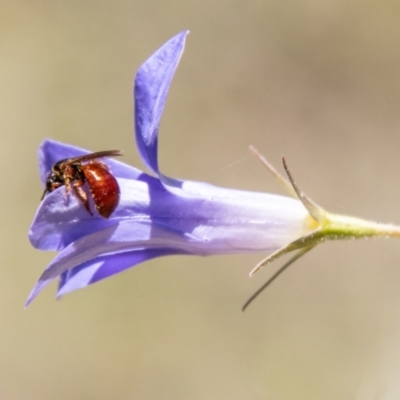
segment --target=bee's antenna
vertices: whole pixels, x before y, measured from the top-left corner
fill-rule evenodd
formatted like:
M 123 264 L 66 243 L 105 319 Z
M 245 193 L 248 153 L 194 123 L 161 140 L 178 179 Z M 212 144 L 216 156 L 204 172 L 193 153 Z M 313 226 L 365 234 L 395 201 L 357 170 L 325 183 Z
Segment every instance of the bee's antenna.
M 48 191 L 46 187 L 43 193 L 43 195 L 42 195 L 40 200 L 42 201 L 43 200 L 45 196 Z

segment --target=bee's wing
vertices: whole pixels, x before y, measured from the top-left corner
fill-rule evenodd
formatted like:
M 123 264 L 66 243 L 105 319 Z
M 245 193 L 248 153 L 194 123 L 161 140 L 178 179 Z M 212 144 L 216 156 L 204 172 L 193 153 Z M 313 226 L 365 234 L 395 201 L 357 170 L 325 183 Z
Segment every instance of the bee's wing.
M 84 155 L 71 158 L 64 160 L 60 165 L 60 171 L 64 168 L 69 164 L 75 163 L 78 162 L 82 162 L 104 157 L 112 157 L 121 156 L 123 155 L 122 151 L 118 150 L 105 150 L 107 151 L 102 151 L 91 153 Z

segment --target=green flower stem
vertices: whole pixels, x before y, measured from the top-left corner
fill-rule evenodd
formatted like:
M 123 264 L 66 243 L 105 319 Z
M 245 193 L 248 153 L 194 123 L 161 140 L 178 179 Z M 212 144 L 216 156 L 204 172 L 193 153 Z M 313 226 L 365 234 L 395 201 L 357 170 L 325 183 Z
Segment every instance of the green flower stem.
M 318 221 L 320 228 L 317 236 L 330 240 L 353 239 L 358 239 L 372 237 L 400 237 L 400 227 L 395 225 L 378 223 L 358 218 L 329 213 L 325 212 L 326 215 Z

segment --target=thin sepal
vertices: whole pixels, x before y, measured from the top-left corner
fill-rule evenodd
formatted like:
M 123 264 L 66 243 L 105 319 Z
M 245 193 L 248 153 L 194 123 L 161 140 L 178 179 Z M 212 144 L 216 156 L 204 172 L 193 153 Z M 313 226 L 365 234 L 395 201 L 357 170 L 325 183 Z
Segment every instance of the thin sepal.
M 293 187 L 290 181 L 277 171 L 273 165 L 269 163 L 267 159 L 260 153 L 258 151 L 253 145 L 249 146 L 250 151 L 256 156 L 259 161 L 272 175 L 284 188 L 288 193 L 292 197 L 296 198 L 298 197 L 296 192 Z
M 282 161 L 285 171 L 294 190 L 298 198 L 302 203 L 309 213 L 314 219 L 315 221 L 319 222 L 323 220 L 326 216 L 326 212 L 318 205 L 305 194 L 297 185 L 288 167 L 284 155 Z
M 245 303 L 242 308 L 242 312 L 244 312 L 253 301 L 280 275 L 291 265 L 305 254 L 315 247 L 316 245 L 317 244 L 313 244 L 300 250 L 283 265 L 274 275 L 255 292 Z
M 288 253 L 296 250 L 311 249 L 322 240 L 320 233 L 320 228 L 318 228 L 307 235 L 306 235 L 294 241 L 274 252 L 257 264 L 252 270 L 249 275 L 251 277 L 259 270 L 282 256 Z

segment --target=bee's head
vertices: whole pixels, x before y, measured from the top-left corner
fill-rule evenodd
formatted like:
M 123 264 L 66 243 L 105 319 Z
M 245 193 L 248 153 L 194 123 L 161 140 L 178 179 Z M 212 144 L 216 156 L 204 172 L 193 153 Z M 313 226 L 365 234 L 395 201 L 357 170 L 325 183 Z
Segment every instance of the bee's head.
M 57 162 L 52 168 L 50 172 L 48 173 L 45 185 L 45 189 L 41 199 L 42 201 L 43 199 L 47 193 L 49 193 L 53 191 L 59 187 L 65 184 L 65 180 L 62 173 L 60 166 L 64 160 Z

